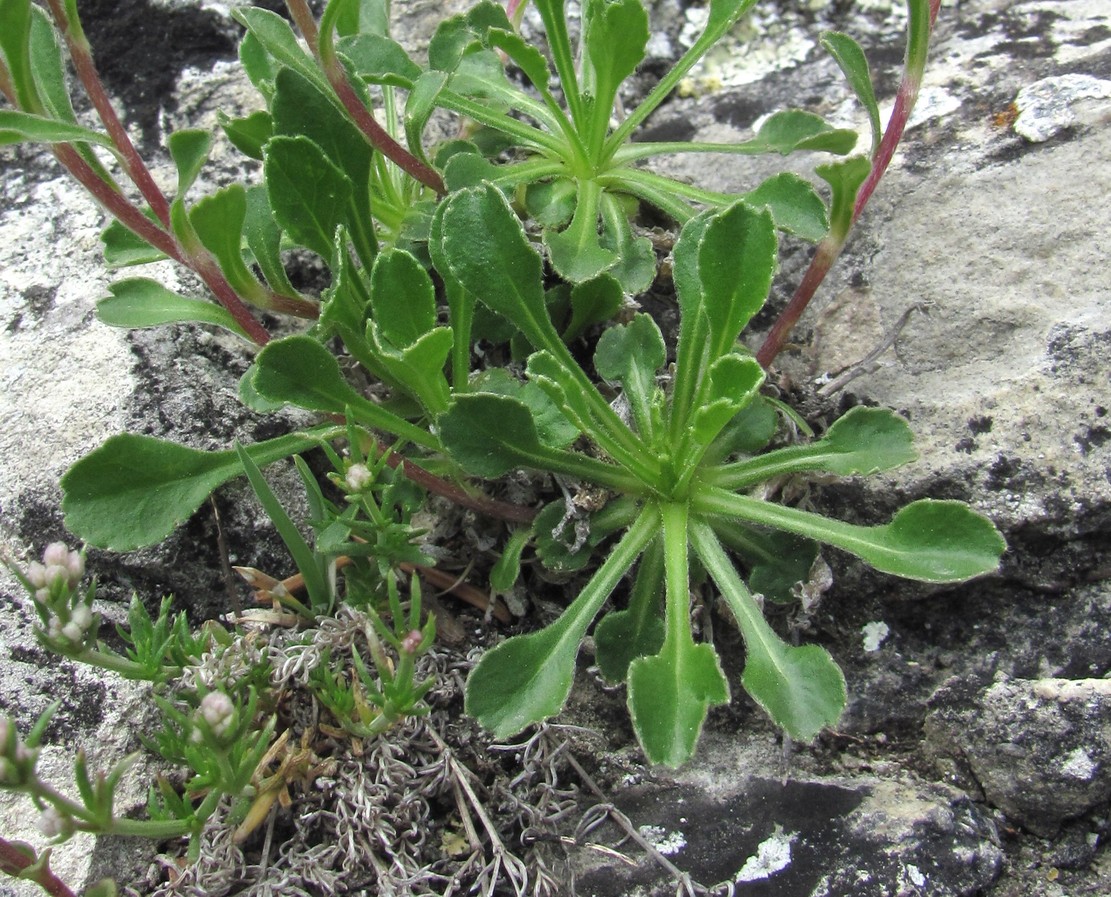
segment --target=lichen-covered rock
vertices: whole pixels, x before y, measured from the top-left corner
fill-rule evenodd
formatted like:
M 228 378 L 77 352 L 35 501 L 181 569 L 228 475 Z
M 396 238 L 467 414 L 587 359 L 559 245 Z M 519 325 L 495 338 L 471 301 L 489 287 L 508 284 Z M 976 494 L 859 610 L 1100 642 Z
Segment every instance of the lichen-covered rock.
M 1044 836 L 1055 835 L 1063 823 L 1103 805 L 1111 798 L 1111 679 L 1056 679 L 1022 680 L 1005 678 L 982 689 L 961 680 L 951 680 L 933 696 L 925 723 L 928 742 L 937 751 L 965 764 L 989 803 L 1001 809 L 1012 822 Z

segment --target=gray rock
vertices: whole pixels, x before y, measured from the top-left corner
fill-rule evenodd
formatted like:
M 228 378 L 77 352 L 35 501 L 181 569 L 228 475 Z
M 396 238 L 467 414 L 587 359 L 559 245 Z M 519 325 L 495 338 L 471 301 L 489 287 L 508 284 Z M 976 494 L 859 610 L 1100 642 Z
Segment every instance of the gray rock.
M 965 763 L 989 803 L 1001 809 L 1012 821 L 1046 837 L 1057 833 L 1063 823 L 1105 804 L 1111 795 L 1111 679 L 1059 679 L 1017 680 L 1004 678 L 982 690 L 954 678 L 933 695 L 925 725 L 927 740 L 934 749 Z

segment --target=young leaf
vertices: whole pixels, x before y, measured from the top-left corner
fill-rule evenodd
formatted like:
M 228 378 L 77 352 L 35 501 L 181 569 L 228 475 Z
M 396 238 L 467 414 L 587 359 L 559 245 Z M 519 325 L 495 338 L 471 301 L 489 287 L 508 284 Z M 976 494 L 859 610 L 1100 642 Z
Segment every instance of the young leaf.
M 871 128 L 871 154 L 874 156 L 882 136 L 882 129 L 878 104 L 874 92 L 867 60 L 859 44 L 852 37 L 840 32 L 828 31 L 821 34 L 819 44 L 831 54 L 841 69 L 854 92 L 868 114 Z
M 597 344 L 594 361 L 598 374 L 606 380 L 621 381 L 633 412 L 641 438 L 651 443 L 654 437 L 651 410 L 651 405 L 657 391 L 656 374 L 666 361 L 666 348 L 663 337 L 653 318 L 644 314 L 638 314 L 626 325 L 617 325 L 605 331 Z
M 327 259 L 332 256 L 335 229 L 345 218 L 347 204 L 353 193 L 352 184 L 346 175 L 324 155 L 323 150 L 307 137 L 279 137 L 270 140 L 264 150 L 264 170 L 270 204 L 276 219 L 293 240 Z
M 410 346 L 436 326 L 436 303 L 434 287 L 428 273 L 410 253 L 399 250 L 385 250 L 378 255 L 371 270 L 371 302 L 375 322 L 381 333 L 389 342 L 398 347 Z
M 719 434 L 724 426 L 755 398 L 765 379 L 764 370 L 753 357 L 730 353 L 719 358 L 711 364 L 708 373 L 709 386 L 700 405 L 692 416 L 691 429 L 695 442 L 702 446 L 708 446 Z
M 244 224 L 247 212 L 246 189 L 240 184 L 232 184 L 198 201 L 189 211 L 189 221 L 201 242 L 216 258 L 223 273 L 239 295 L 248 300 L 264 305 L 268 302 L 264 290 L 244 261 L 242 248 Z
M 118 222 L 114 220 L 105 227 L 100 236 L 104 246 L 103 254 L 106 265 L 110 268 L 126 267 L 164 260 L 167 256 Z
M 561 276 L 575 284 L 592 279 L 614 265 L 618 259 L 617 253 L 602 247 L 598 230 L 601 189 L 594 180 L 581 179 L 578 183 L 575 211 L 571 223 L 562 232 L 546 231 L 545 240 L 552 265 Z
M 232 17 L 249 30 L 251 35 L 274 60 L 312 82 L 327 96 L 328 82 L 321 70 L 301 46 L 294 31 L 286 21 L 271 11 L 260 8 L 238 7 L 232 11 Z
M 193 514 L 210 493 L 225 482 L 243 472 L 235 451 L 205 452 L 146 436 L 120 433 L 75 463 L 60 480 L 64 495 L 62 503 L 67 529 L 91 545 L 115 551 L 129 551 L 159 542 Z M 246 449 L 257 464 L 266 464 L 317 445 L 318 435 L 292 434 L 250 446 Z
M 109 285 L 110 296 L 97 302 L 97 316 L 103 322 L 111 326 L 130 328 L 144 328 L 170 323 L 193 321 L 220 326 L 246 338 L 245 332 L 229 313 L 221 306 L 208 301 L 185 297 L 172 292 L 156 281 L 144 278 L 129 278 Z
M 274 135 L 273 120 L 268 111 L 258 110 L 245 117 L 233 118 L 222 112 L 217 113 L 218 123 L 234 147 L 250 158 L 261 161 L 264 157 L 263 153 L 265 144 Z
M 538 632 L 512 637 L 484 654 L 468 677 L 464 711 L 474 717 L 500 740 L 561 711 L 570 690 L 574 673 L 575 660 L 588 628 L 608 596 L 658 530 L 659 518 L 653 508 L 646 508 L 622 538 L 580 594 L 556 621 Z
M 694 521 L 690 532 L 692 545 L 721 592 L 740 628 L 745 642 L 746 660 L 742 681 L 746 690 L 780 727 L 796 740 L 809 743 L 825 727 L 834 725 L 840 717 L 846 701 L 845 681 L 842 672 L 826 650 L 817 646 L 791 646 L 782 641 L 768 625 L 756 603 L 729 561 L 709 526 L 700 521 Z
M 371 83 L 387 84 L 407 88 L 422 74 L 421 69 L 408 55 L 399 43 L 382 34 L 362 32 L 343 38 L 337 42 L 337 51 L 349 61 L 355 74 Z
M 703 513 L 731 517 L 788 531 L 847 551 L 863 559 L 877 570 L 920 581 L 942 583 L 964 581 L 996 570 L 1006 544 L 990 520 L 958 501 L 925 499 L 913 502 L 900 510 L 889 524 L 871 527 L 849 524 L 793 508 L 781 506 L 711 487 L 706 487 L 692 499 L 696 510 Z
M 295 298 L 299 295 L 286 273 L 281 254 L 282 232 L 271 209 L 265 184 L 248 187 L 246 215 L 243 225 L 243 233 L 255 261 L 262 272 L 272 291 Z
M 317 556 L 305 540 L 276 497 L 259 469 L 243 446 L 236 441 L 235 449 L 239 462 L 263 508 L 286 546 L 304 580 L 311 607 L 327 612 L 334 598 Z
M 583 90 L 589 92 L 593 99 L 592 120 L 588 131 L 580 122 L 580 131 L 585 131 L 586 141 L 597 152 L 601 149 L 621 83 L 634 72 L 644 57 L 649 36 L 648 16 L 641 0 L 588 0 L 584 5 L 583 37 L 589 68 L 584 66 Z
M 713 525 L 718 538 L 741 557 L 749 569 L 748 584 L 750 589 L 770 601 L 786 604 L 797 600 L 792 590 L 798 583 L 807 581 L 818 552 L 818 545 L 813 541 L 790 533 L 753 527 L 733 521 L 724 521 L 714 520 Z

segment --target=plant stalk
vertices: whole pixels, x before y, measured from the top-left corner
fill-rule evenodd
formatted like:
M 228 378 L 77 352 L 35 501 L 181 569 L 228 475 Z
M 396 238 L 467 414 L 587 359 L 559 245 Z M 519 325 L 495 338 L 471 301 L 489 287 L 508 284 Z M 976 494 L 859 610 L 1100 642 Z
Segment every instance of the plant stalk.
M 859 190 L 854 204 L 852 223 L 856 221 L 885 173 L 901 140 L 918 95 L 926 62 L 930 35 L 940 8 L 941 0 L 907 0 L 910 16 L 904 74 L 891 115 L 873 159 L 871 170 Z M 803 278 L 785 309 L 776 321 L 756 355 L 757 361 L 766 369 L 782 349 L 790 332 L 795 326 L 844 247 L 851 229 L 851 225 L 844 233 L 831 233 L 822 240 Z

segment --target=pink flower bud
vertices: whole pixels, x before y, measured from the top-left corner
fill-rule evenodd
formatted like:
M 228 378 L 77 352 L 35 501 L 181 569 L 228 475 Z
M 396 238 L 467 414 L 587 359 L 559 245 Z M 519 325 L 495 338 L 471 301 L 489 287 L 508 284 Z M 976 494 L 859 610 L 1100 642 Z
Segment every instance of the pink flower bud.
M 46 569 L 44 565 L 38 562 L 33 562 L 29 564 L 26 572 L 27 580 L 37 589 L 42 589 L 46 587 Z
M 405 635 L 401 642 L 401 650 L 405 653 L 410 654 L 415 654 L 419 649 L 423 641 L 424 635 L 419 629 L 414 629 Z

